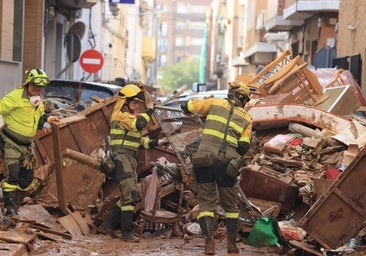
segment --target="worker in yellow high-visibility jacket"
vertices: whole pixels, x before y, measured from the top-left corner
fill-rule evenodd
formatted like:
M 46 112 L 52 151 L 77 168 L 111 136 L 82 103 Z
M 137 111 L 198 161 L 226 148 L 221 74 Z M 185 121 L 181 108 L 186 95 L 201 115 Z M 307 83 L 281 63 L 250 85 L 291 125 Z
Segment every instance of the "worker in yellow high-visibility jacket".
M 220 203 L 225 211 L 225 215 L 227 227 L 227 253 L 238 253 L 239 251 L 236 245 L 237 226 L 239 214 L 237 203 L 237 195 L 238 191 L 237 182 L 237 176 L 242 160 L 242 156 L 246 153 L 250 146 L 252 127 L 252 121 L 251 117 L 244 107 L 248 100 L 250 100 L 250 91 L 247 85 L 241 82 L 235 81 L 229 83 L 228 95 L 227 99 L 214 98 L 200 99 L 192 99 L 181 104 L 182 110 L 187 113 L 194 113 L 206 117 L 205 123 L 197 153 L 198 158 L 192 157 L 192 161 L 196 177 L 199 206 L 198 220 L 205 240 L 205 255 L 211 255 L 215 254 L 215 244 L 213 236 L 214 228 L 213 223 L 213 219 L 217 204 L 216 205 L 217 194 L 219 195 Z
M 25 82 L 22 86 L 11 91 L 0 100 L 0 113 L 2 116 L 4 124 L 0 133 L 0 145 L 3 162 L 7 172 L 5 178 L 2 183 L 2 186 L 6 211 L 5 215 L 13 218 L 17 217 L 17 212 L 28 186 L 32 182 L 34 173 L 35 161 L 33 140 L 36 135 L 37 130 L 42 128 L 45 122 L 51 123 L 58 120 L 58 118 L 45 113 L 45 108 L 40 96 L 43 89 L 49 82 L 47 75 L 42 69 L 33 69 L 26 72 Z
M 120 214 L 122 236 L 121 239 L 127 241 L 138 242 L 140 239 L 133 234 L 133 210 L 135 205 L 139 200 L 139 194 L 137 184 L 138 183 L 136 170 L 137 166 L 136 156 L 140 146 L 146 149 L 155 147 L 159 144 L 163 144 L 166 140 L 151 139 L 147 137 L 142 137 L 142 131 L 148 123 L 153 112 L 153 106 L 149 106 L 146 112 L 141 111 L 145 106 L 145 100 L 144 93 L 138 85 L 130 83 L 123 86 L 119 93 L 119 98 L 114 107 L 111 117 L 110 142 L 111 153 L 115 167 L 112 176 L 120 191 L 121 195 L 117 205 L 119 207 L 118 214 L 114 213 L 114 218 Z

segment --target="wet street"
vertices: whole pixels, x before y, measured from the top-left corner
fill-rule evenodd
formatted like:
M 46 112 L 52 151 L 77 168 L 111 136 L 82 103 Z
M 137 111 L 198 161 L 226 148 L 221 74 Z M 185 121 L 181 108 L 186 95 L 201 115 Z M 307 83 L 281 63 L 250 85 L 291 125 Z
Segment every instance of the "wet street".
M 81 239 L 75 240 L 64 240 L 60 242 L 40 241 L 34 244 L 34 251 L 29 255 L 61 255 L 86 256 L 109 255 L 131 255 L 138 256 L 142 255 L 159 256 L 169 255 L 170 256 L 190 256 L 203 255 L 203 238 L 197 237 L 188 240 L 181 238 L 169 238 L 169 239 L 157 237 L 145 238 L 138 243 L 131 243 L 111 238 L 106 235 L 98 234 L 96 235 L 91 235 Z M 240 249 L 240 255 L 280 255 L 277 253 L 270 252 L 270 248 L 257 248 L 247 245 L 242 242 L 238 242 L 238 246 Z M 228 255 L 226 252 L 226 239 L 216 239 L 216 255 Z

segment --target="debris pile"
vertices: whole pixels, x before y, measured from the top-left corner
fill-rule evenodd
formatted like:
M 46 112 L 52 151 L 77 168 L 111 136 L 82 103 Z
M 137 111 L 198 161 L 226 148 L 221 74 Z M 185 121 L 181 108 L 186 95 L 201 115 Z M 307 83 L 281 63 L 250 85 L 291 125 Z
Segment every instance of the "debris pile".
M 359 92 L 338 72 L 333 80 L 324 86 L 301 58 L 289 59 L 290 52 L 286 52 L 251 79 L 246 75 L 239 78 L 245 80 L 253 90 L 253 99 L 248 109 L 253 119 L 253 136 L 251 148 L 245 156 L 246 165 L 241 168 L 238 183 L 240 192 L 238 199 L 240 210 L 240 236 L 245 243 L 259 219 L 267 218 L 276 227 L 274 247 L 298 248 L 320 256 L 322 251 L 336 250 L 361 234 L 363 223 L 366 219 L 364 212 L 363 177 L 361 170 L 365 164 L 364 149 L 366 142 L 366 126 L 362 115 L 352 116 L 362 104 Z M 53 227 L 30 218 L 28 214 L 15 223 L 37 230 L 37 235 L 50 239 L 54 236 L 70 239 L 96 232 L 112 234 L 109 223 L 112 209 L 119 197 L 119 190 L 112 181 L 99 171 L 100 160 L 105 154 L 105 138 L 109 132 L 109 120 L 116 98 L 112 97 L 96 103 L 82 111 L 67 117 L 39 133 L 35 142 L 38 164 L 28 202 L 34 204 L 22 206 L 21 211 L 33 206 L 59 215 L 58 221 L 61 226 Z M 172 236 L 187 237 L 201 234 L 196 220 L 199 207 L 194 186 L 195 181 L 190 158 L 197 148 L 204 121 L 201 117 L 183 114 L 178 104 L 170 105 L 155 105 L 155 116 L 143 134 L 155 138 L 166 137 L 171 143 L 167 146 L 159 146 L 150 150 L 141 150 L 137 155 L 139 184 L 141 201 L 135 207 L 135 232 L 141 236 L 158 232 L 168 237 Z M 225 228 L 224 211 L 218 206 L 216 219 L 217 235 Z M 322 88 L 341 88 L 332 93 Z M 352 98 L 351 107 L 342 108 Z

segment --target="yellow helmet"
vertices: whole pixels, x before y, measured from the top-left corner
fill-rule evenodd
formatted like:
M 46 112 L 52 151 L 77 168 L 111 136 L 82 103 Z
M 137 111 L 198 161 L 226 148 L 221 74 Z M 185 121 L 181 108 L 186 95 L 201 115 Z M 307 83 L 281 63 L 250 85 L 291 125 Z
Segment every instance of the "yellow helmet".
M 26 72 L 25 85 L 30 84 L 30 83 L 36 85 L 36 86 L 45 87 L 49 82 L 49 80 L 47 74 L 43 70 L 36 68 L 38 69 L 33 69 L 29 71 L 27 70 Z
M 247 96 L 250 100 L 251 96 L 251 93 L 249 88 L 245 83 L 238 81 L 233 81 L 228 83 L 229 87 L 228 95 L 237 96 L 242 95 Z
M 145 100 L 143 91 L 140 88 L 140 87 L 134 84 L 125 84 L 127 85 L 123 86 L 118 95 L 123 98 L 136 100 L 143 101 Z

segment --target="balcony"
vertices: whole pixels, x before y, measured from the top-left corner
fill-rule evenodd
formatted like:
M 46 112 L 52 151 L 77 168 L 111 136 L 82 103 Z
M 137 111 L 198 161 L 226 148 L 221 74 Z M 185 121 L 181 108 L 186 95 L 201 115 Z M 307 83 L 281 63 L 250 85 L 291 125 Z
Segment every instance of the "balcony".
M 73 9 L 90 8 L 95 5 L 98 1 L 99 0 L 77 0 L 79 1 L 71 0 L 57 0 L 56 3 L 57 4 L 61 5 L 65 7 Z
M 156 57 L 156 42 L 154 37 L 150 36 L 144 36 L 142 40 L 142 57 L 145 61 L 150 62 L 152 62 Z
M 277 15 L 273 17 L 268 19 L 265 23 L 265 27 L 266 31 L 272 32 L 281 31 L 289 31 L 293 29 L 295 27 L 303 25 L 303 21 L 301 20 L 284 20 L 283 16 L 281 15 Z
M 265 65 L 272 61 L 273 61 L 275 54 L 277 51 L 276 45 L 269 43 L 262 42 L 258 42 L 252 46 L 246 51 L 243 54 L 243 58 L 250 63 L 253 64 Z
M 340 0 L 286 0 L 286 2 L 293 2 L 288 7 L 284 9 L 283 18 L 286 20 L 304 20 L 312 16 L 317 13 L 322 12 L 338 12 L 339 8 Z

